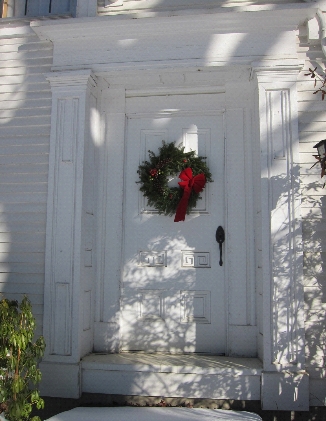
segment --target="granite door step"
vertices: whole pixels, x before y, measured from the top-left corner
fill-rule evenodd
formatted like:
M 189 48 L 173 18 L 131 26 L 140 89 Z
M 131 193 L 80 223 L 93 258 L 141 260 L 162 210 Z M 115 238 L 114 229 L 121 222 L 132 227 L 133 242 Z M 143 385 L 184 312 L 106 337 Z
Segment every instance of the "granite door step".
M 262 421 L 262 418 L 256 414 L 248 412 L 216 409 L 163 407 L 99 407 L 79 407 L 69 411 L 63 412 L 48 419 L 47 421 L 136 421 Z

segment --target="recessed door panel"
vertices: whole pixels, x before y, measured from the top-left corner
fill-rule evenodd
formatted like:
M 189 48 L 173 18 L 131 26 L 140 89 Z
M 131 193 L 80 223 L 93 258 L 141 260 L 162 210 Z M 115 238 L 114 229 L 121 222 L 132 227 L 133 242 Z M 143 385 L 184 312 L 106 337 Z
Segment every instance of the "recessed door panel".
M 209 110 L 205 113 L 205 94 L 198 97 L 191 95 L 191 100 L 198 104 L 198 111 L 183 112 L 182 107 L 166 115 L 161 116 L 156 114 L 146 116 L 134 114 L 127 121 L 125 176 L 123 262 L 121 288 L 121 350 L 127 351 L 164 352 L 174 352 L 178 353 L 191 352 L 221 354 L 225 353 L 225 339 L 226 333 L 224 267 L 219 265 L 219 249 L 215 236 L 217 227 L 224 224 L 224 125 L 222 112 Z M 173 141 L 184 146 L 186 151 L 195 150 L 199 155 L 207 157 L 207 162 L 215 182 L 207 183 L 197 207 L 183 222 L 175 223 L 173 217 L 159 215 L 155 209 L 148 206 L 145 198 L 139 190 L 137 170 L 140 163 L 148 158 L 148 149 L 156 153 L 163 142 Z M 169 182 L 176 185 L 179 180 L 177 173 Z M 211 94 L 208 101 L 212 103 Z

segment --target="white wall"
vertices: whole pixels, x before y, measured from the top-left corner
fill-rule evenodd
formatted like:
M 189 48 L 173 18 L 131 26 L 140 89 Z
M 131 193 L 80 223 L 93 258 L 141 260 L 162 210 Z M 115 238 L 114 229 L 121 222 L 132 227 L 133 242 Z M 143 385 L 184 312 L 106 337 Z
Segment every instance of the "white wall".
M 325 67 L 325 59 L 319 43 L 308 44 L 306 34 L 302 27 L 298 48 L 299 53 L 304 59 L 307 53 L 304 69 L 300 75 L 298 87 L 299 126 L 301 171 L 302 212 L 303 222 L 305 313 L 306 361 L 308 371 L 310 375 L 310 405 L 324 405 L 325 395 L 323 391 L 325 387 L 324 370 L 325 346 L 326 334 L 325 329 L 326 291 L 325 287 L 326 275 L 326 255 L 325 251 L 326 241 L 326 189 L 322 188 L 325 180 L 320 178 L 320 166 L 316 165 L 312 170 L 311 167 L 316 161 L 312 155 L 316 153 L 315 144 L 326 137 L 326 102 L 321 100 L 321 95 L 314 95 L 314 82 L 308 77 L 304 75 L 308 69 L 318 67 L 320 74 Z
M 51 106 L 51 94 L 49 85 L 44 76 L 50 69 L 52 62 L 52 43 L 40 41 L 29 26 L 29 22 L 16 21 L 7 26 L 4 20 L 0 25 L 0 205 L 0 291 L 10 298 L 21 299 L 23 293 L 27 293 L 32 301 L 34 312 L 37 317 L 38 333 L 42 333 L 45 231 Z M 310 170 L 311 165 L 315 162 L 313 156 L 313 145 L 326 136 L 326 100 L 322 102 L 320 96 L 313 95 L 313 82 L 303 74 L 310 67 L 315 67 L 316 60 L 324 67 L 320 42 L 313 45 L 307 43 L 306 32 L 301 28 L 298 43 L 299 57 L 304 60 L 308 57 L 303 71 L 299 77 L 298 90 L 301 172 L 304 254 L 304 272 L 306 315 L 305 321 L 307 366 L 310 376 L 310 396 L 312 405 L 323 405 L 322 387 L 324 382 L 323 375 L 325 340 L 325 289 L 326 201 L 318 166 Z M 83 272 L 85 292 L 91 289 L 86 283 L 94 278 L 94 272 L 87 265 Z M 84 348 L 90 349 L 91 329 L 84 329 Z M 86 203 L 83 208 L 87 215 L 92 215 Z M 90 218 L 84 214 L 86 224 Z
M 41 42 L 30 28 L 28 22 L 16 22 L 7 26 L 0 21 L 0 222 L 0 290 L 6 297 L 20 300 L 25 292 L 30 297 L 37 320 L 37 332 L 42 333 L 45 233 L 50 126 L 51 102 L 50 87 L 43 74 L 49 71 L 52 61 L 52 44 L 48 42 Z

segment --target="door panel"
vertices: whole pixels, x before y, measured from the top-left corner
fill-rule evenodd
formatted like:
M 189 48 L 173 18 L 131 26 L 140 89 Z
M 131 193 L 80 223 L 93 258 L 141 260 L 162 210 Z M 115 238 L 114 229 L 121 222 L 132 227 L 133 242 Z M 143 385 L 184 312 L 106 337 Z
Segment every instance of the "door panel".
M 134 116 L 127 121 L 125 176 L 124 221 L 124 237 L 121 300 L 121 350 L 140 350 L 148 352 L 195 352 L 217 354 L 225 354 L 225 335 L 226 337 L 224 266 L 219 266 L 219 250 L 215 238 L 217 226 L 224 225 L 224 126 L 222 113 L 215 112 L 203 113 L 206 103 L 202 94 L 199 99 L 192 95 L 192 100 L 197 102 L 199 112 L 182 113 L 182 108 L 168 116 Z M 196 209 L 183 222 L 175 223 L 172 217 L 158 215 L 156 211 L 148 206 L 136 183 L 138 165 L 148 157 L 148 149 L 157 153 L 163 141 L 184 145 L 186 150 L 196 150 L 199 155 L 207 157 L 207 162 L 212 173 L 214 182 L 207 184 Z M 176 185 L 179 180 L 177 175 L 170 181 Z

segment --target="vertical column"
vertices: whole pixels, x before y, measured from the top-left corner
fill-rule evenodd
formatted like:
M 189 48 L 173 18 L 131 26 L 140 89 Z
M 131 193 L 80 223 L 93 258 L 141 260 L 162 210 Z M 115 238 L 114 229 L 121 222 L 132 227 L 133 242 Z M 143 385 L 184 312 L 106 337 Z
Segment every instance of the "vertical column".
M 225 154 L 226 200 L 227 205 L 226 214 L 226 238 L 225 269 L 228 292 L 228 355 L 240 357 L 255 357 L 257 353 L 257 335 L 255 297 L 254 257 L 253 253 L 254 245 L 252 181 L 251 142 L 252 137 L 249 132 L 250 128 L 251 89 L 250 85 L 232 81 L 231 83 L 226 83 L 226 106 L 225 119 L 226 133 Z
M 42 393 L 52 396 L 79 397 L 79 363 L 81 355 L 81 337 L 83 329 L 82 311 L 83 295 L 83 288 L 81 284 L 82 232 L 82 221 L 84 158 L 89 126 L 88 116 L 91 91 L 96 85 L 90 70 L 52 74 L 48 76 L 52 91 L 52 106 L 47 217 L 46 244 L 46 265 L 44 299 L 44 333 L 47 345 L 43 366 L 44 387 Z
M 253 224 L 250 218 L 252 214 L 250 194 L 247 190 L 248 185 L 252 186 L 250 170 L 248 163 L 245 127 L 245 116 L 244 108 L 230 108 L 230 98 L 226 98 L 228 107 L 225 112 L 226 138 L 225 151 L 226 165 L 225 169 L 227 198 L 226 225 L 226 233 L 227 237 L 225 258 L 226 264 L 228 296 L 228 346 L 227 355 L 253 357 L 257 356 L 257 330 L 255 318 L 255 291 L 254 284 L 252 250 Z M 237 102 L 245 107 L 245 102 L 235 95 Z M 231 89 L 227 88 L 227 96 L 230 97 Z
M 98 245 L 98 257 L 96 311 L 96 318 L 94 338 L 94 351 L 99 352 L 118 352 L 120 344 L 120 283 L 122 231 L 123 220 L 122 215 L 124 167 L 124 154 L 126 114 L 126 95 L 125 88 L 121 86 L 113 86 L 102 93 L 102 107 L 105 112 L 105 142 L 102 146 L 101 153 L 101 169 L 102 178 L 99 182 L 100 186 L 99 196 L 100 200 L 99 206 Z
M 263 355 L 264 371 L 262 379 L 262 403 L 264 409 L 303 410 L 308 409 L 308 378 L 304 370 L 304 327 L 302 269 L 302 245 L 299 180 L 299 146 L 296 89 L 296 81 L 299 69 L 294 68 L 278 70 L 266 69 L 255 69 L 257 88 L 257 122 L 261 156 L 261 181 L 260 185 L 262 225 L 261 229 L 262 259 L 262 315 Z

